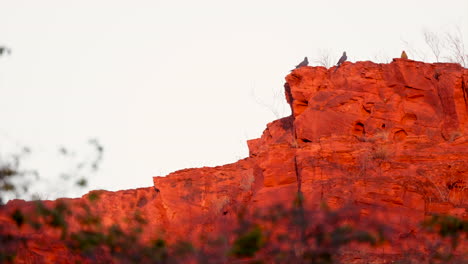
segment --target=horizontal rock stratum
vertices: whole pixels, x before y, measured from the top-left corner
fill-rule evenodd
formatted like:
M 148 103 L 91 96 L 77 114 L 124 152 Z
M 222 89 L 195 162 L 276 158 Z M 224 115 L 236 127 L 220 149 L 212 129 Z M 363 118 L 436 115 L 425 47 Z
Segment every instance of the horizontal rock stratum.
M 335 210 L 351 205 L 356 209 L 358 219 L 384 222 L 392 230 L 390 242 L 376 248 L 356 246 L 356 252 L 348 254 L 347 263 L 390 263 L 389 258 L 396 259 L 411 250 L 412 254 L 429 254 L 427 237 L 421 230 L 420 222 L 435 214 L 446 214 L 468 221 L 468 70 L 457 64 L 441 63 L 432 64 L 403 59 L 394 59 L 390 64 L 378 64 L 367 61 L 354 63 L 346 62 L 336 71 L 322 67 L 300 67 L 286 76 L 285 97 L 291 107 L 292 115 L 269 123 L 260 138 L 248 141 L 250 156 L 229 165 L 179 170 L 164 177 L 154 177 L 154 187 L 113 192 L 95 191 L 78 199 L 60 199 L 79 211 L 85 210 L 79 204 L 92 204 L 92 211 L 101 218 L 104 227 L 132 217 L 135 208 L 148 222 L 143 233 L 143 241 L 157 235 L 170 243 L 183 239 L 202 246 L 204 237 L 215 234 L 225 234 L 227 242 L 232 240 L 230 233 L 238 221 L 240 215 L 273 208 L 279 204 L 287 208 L 293 206 L 299 191 L 303 196 L 303 205 L 305 209 L 318 210 L 324 207 Z M 18 263 L 67 263 L 80 258 L 63 246 L 54 232 L 49 230 L 39 233 L 28 227 L 17 228 L 9 217 L 16 208 L 32 211 L 33 203 L 16 200 L 1 209 L 1 222 L 11 233 L 34 237 L 17 254 Z M 466 254 L 467 243 L 461 242 L 458 254 Z M 88 198 L 94 194 L 99 194 L 99 200 L 91 203 Z M 71 221 L 69 231 L 77 229 L 79 224 Z M 53 242 L 47 245 L 40 242 L 48 240 Z M 58 201 L 46 201 L 51 206 Z

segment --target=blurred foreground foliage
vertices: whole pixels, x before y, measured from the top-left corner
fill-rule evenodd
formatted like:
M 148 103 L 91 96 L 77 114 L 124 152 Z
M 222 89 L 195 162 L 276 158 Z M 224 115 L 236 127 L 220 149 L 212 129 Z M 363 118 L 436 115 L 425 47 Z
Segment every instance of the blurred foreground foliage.
M 305 210 L 301 204 L 288 207 L 277 205 L 260 212 L 248 213 L 246 209 L 238 214 L 237 225 L 225 233 L 218 234 L 220 238 L 212 240 L 206 239 L 204 244 L 197 246 L 190 241 L 179 241 L 169 244 L 162 236 L 151 239 L 143 237 L 148 222 L 137 208 L 133 213 L 131 218 L 105 225 L 102 218 L 92 210 L 94 205 L 100 201 L 101 197 L 89 195 L 86 201 L 80 201 L 79 208 L 70 204 L 66 199 L 49 202 L 35 201 L 33 213 L 16 210 L 10 215 L 18 228 L 33 228 L 39 233 L 46 232 L 52 243 L 58 243 L 66 248 L 66 254 L 73 257 L 69 262 L 100 263 L 320 263 L 324 264 L 341 263 L 343 255 L 357 244 L 363 244 L 376 248 L 391 241 L 392 230 L 383 224 L 360 218 L 356 207 L 348 206 L 335 210 L 331 210 L 325 206 L 317 210 Z M 468 222 L 449 216 L 435 215 L 420 225 L 423 229 L 439 238 L 434 240 L 438 245 L 423 261 L 420 257 L 415 260 L 409 257 L 399 260 L 393 263 L 464 263 L 453 254 L 460 239 L 465 239 L 468 234 Z M 1 231 L 0 262 L 5 263 L 15 263 L 15 256 L 28 248 L 28 242 L 37 238 L 23 236 L 18 233 Z M 78 223 L 79 228 L 70 229 L 70 222 Z M 449 238 L 450 249 L 442 242 L 444 238 Z

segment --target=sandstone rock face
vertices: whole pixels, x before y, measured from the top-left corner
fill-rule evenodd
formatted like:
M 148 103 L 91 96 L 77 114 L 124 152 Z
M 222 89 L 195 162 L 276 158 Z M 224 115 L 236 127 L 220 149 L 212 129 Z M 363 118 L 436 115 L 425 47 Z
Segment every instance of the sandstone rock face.
M 377 64 L 370 62 L 346 63 L 335 73 L 322 67 L 301 67 L 286 77 L 286 96 L 292 108 L 293 117 L 287 117 L 269 124 L 261 138 L 249 141 L 250 156 L 262 170 L 265 188 L 282 188 L 288 181 L 292 166 L 291 156 L 296 156 L 298 165 L 298 183 L 308 202 L 317 204 L 325 199 L 334 207 L 352 201 L 366 205 L 378 205 L 390 209 L 409 211 L 414 217 L 401 213 L 398 218 L 417 221 L 430 212 L 455 213 L 461 217 L 468 217 L 465 210 L 468 200 L 467 184 L 468 144 L 466 134 L 468 127 L 467 109 L 468 105 L 468 70 L 454 64 L 429 64 L 407 60 L 395 59 L 391 64 Z
M 250 153 L 249 157 L 232 164 L 211 168 L 186 169 L 172 173 L 164 177 L 154 177 L 154 187 L 114 192 L 102 192 L 100 199 L 93 204 L 93 210 L 103 218 L 103 224 L 109 226 L 123 218 L 128 218 L 131 210 L 137 208 L 149 223 L 143 235 L 148 238 L 156 234 L 171 242 L 182 238 L 197 242 L 203 235 L 232 230 L 239 212 L 246 210 L 265 209 L 278 204 L 291 206 L 299 191 L 303 193 L 305 208 L 318 208 L 322 203 L 335 210 L 351 203 L 359 209 L 360 217 L 384 221 L 395 230 L 393 239 L 399 241 L 400 247 L 388 246 L 387 252 L 400 254 L 409 247 L 424 252 L 423 238 L 418 236 L 421 221 L 435 213 L 452 215 L 468 220 L 468 70 L 456 64 L 437 63 L 431 64 L 396 58 L 391 64 L 376 64 L 371 62 L 343 63 L 337 71 L 320 67 L 300 67 L 286 77 L 285 94 L 293 115 L 269 123 L 261 138 L 248 141 Z M 13 225 L 7 216 L 16 208 L 26 208 L 28 203 L 13 201 L 2 209 L 1 225 Z M 51 259 L 51 251 L 41 248 L 34 250 L 34 258 Z M 67 199 L 76 208 L 81 203 L 90 203 L 86 196 L 80 199 Z M 18 233 L 31 234 L 31 229 L 13 229 Z M 26 263 L 32 254 L 18 256 Z M 467 250 L 466 243 L 460 249 Z M 40 234 L 41 238 L 48 234 Z

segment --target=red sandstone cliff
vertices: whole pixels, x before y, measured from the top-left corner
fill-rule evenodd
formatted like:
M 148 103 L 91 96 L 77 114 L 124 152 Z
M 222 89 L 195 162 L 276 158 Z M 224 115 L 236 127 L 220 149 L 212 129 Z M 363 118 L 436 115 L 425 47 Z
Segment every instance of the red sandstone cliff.
M 99 200 L 93 203 L 93 209 L 106 227 L 132 216 L 133 209 L 138 209 L 149 222 L 144 231 L 145 238 L 156 235 L 173 242 L 181 238 L 199 243 L 201 236 L 231 230 L 237 220 L 238 213 L 246 208 L 251 211 L 265 209 L 278 204 L 289 207 L 299 191 L 304 194 L 304 208 L 317 209 L 324 202 L 333 210 L 351 204 L 356 207 L 360 218 L 383 221 L 395 230 L 392 238 L 399 246 L 387 245 L 378 253 L 401 254 L 405 249 L 413 248 L 423 254 L 427 251 L 420 235 L 420 222 L 433 213 L 448 214 L 468 220 L 468 70 L 456 64 L 439 63 L 431 64 L 396 58 L 391 64 L 378 64 L 370 62 L 345 63 L 336 71 L 322 67 L 303 67 L 295 70 L 286 77 L 285 94 L 293 114 L 268 124 L 261 138 L 248 141 L 250 152 L 249 157 L 232 164 L 211 168 L 184 169 L 162 177 L 154 177 L 154 187 L 114 192 L 101 191 Z M 30 242 L 18 255 L 19 263 L 27 263 L 31 260 L 67 263 L 71 258 L 64 247 L 57 242 L 54 255 L 49 246 L 39 242 L 54 236 L 53 232 L 36 234 L 36 242 Z M 0 213 L 2 226 L 10 226 L 11 233 L 34 234 L 32 229 L 15 227 L 9 216 L 16 208 L 30 208 L 32 204 L 20 201 L 11 201 Z M 64 199 L 78 210 L 80 203 L 88 203 L 89 194 L 80 199 Z M 375 248 L 361 249 L 375 255 Z M 467 250 L 466 244 L 462 244 L 461 251 Z M 72 222 L 69 229 L 77 228 Z

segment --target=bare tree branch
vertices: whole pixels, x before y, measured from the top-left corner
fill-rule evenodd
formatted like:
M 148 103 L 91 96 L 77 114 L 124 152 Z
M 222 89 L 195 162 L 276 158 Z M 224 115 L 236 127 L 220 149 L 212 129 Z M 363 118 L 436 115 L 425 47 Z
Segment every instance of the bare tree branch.
M 318 56 L 317 60 L 313 61 L 316 63 L 320 66 L 324 66 L 322 67 L 328 68 L 334 65 L 334 61 L 331 55 L 331 54 L 330 50 L 326 49 L 320 49 L 318 52 Z
M 445 36 L 446 38 L 447 44 L 449 49 L 450 55 L 448 58 L 450 62 L 454 62 L 459 63 L 464 67 L 467 67 L 467 62 L 468 54 L 466 53 L 463 41 L 463 35 L 460 29 L 461 28 L 457 26 L 454 33 L 450 32 L 446 32 Z
M 279 92 L 273 92 L 274 96 L 273 97 L 273 101 L 272 103 L 268 103 L 263 100 L 258 96 L 255 94 L 255 90 L 254 85 L 251 90 L 251 95 L 255 102 L 259 105 L 266 108 L 267 109 L 278 119 L 285 116 L 285 112 L 284 106 L 281 99 L 283 95 Z
M 443 39 L 442 39 L 434 32 L 432 32 L 428 30 L 424 30 L 423 33 L 426 45 L 427 44 L 428 45 L 436 59 L 436 63 L 441 61 L 439 60 L 441 52 L 445 45 Z

